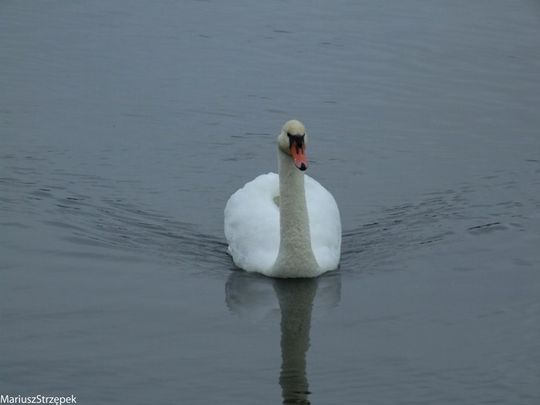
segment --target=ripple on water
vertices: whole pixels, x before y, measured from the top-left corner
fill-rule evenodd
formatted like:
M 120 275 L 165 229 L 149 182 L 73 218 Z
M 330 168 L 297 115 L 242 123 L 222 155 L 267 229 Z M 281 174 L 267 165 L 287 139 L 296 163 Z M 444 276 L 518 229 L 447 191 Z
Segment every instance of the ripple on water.
M 43 253 L 60 257 L 131 263 L 137 261 L 177 263 L 182 270 L 209 268 L 230 267 L 230 260 L 226 253 L 226 246 L 221 239 L 198 231 L 196 226 L 185 222 L 175 220 L 124 198 L 103 198 L 101 193 L 85 194 L 76 191 L 80 182 L 90 181 L 95 188 L 91 190 L 85 187 L 86 192 L 90 193 L 97 189 L 113 189 L 107 180 L 94 175 L 86 175 L 79 177 L 76 173 L 55 173 L 53 178 L 41 179 L 37 173 L 35 181 L 29 181 L 28 176 L 16 174 L 12 177 L 0 177 L 0 205 L 5 213 L 19 213 L 24 214 L 25 221 L 13 221 L 6 218 L 0 224 L 4 228 L 14 228 L 23 229 L 27 232 L 51 233 L 56 238 L 65 243 L 45 244 L 38 241 L 34 248 Z M 21 251 L 27 251 L 30 247 L 26 244 L 19 246 Z
M 481 185 L 471 186 L 466 184 L 458 189 L 452 189 L 426 194 L 420 202 L 402 204 L 382 210 L 376 220 L 360 227 L 343 233 L 342 268 L 345 272 L 352 269 L 369 269 L 373 271 L 383 268 L 395 268 L 399 258 L 415 253 L 420 249 L 426 249 L 434 245 L 453 243 L 480 246 L 484 243 L 490 249 L 489 242 L 478 239 L 472 240 L 468 238 L 480 238 L 501 232 L 522 231 L 533 222 L 531 218 L 532 207 L 537 201 L 531 201 L 527 204 L 521 201 L 503 199 L 505 195 L 498 195 L 502 187 L 507 187 L 506 183 L 496 177 Z
M 60 256 L 98 258 L 109 260 L 131 261 L 138 260 L 153 261 L 160 260 L 199 270 L 203 268 L 232 268 L 232 263 L 226 252 L 226 244 L 221 236 L 209 235 L 199 231 L 196 225 L 185 221 L 177 220 L 148 208 L 137 201 L 124 197 L 112 199 L 110 190 L 116 190 L 114 195 L 121 195 L 115 182 L 98 176 L 57 170 L 52 177 L 43 180 L 39 171 L 26 170 L 22 172 L 12 171 L 11 176 L 0 177 L 0 204 L 5 212 L 23 212 L 30 217 L 37 217 L 41 224 L 56 231 L 55 236 L 67 243 L 49 252 Z M 538 207 L 538 200 L 522 201 L 511 198 L 518 184 L 502 175 L 485 176 L 482 181 L 425 194 L 419 201 L 408 202 L 381 210 L 363 226 L 343 231 L 342 270 L 356 272 L 360 269 L 376 270 L 395 266 L 396 260 L 417 250 L 466 237 L 481 238 L 487 235 L 525 228 L 533 206 Z M 16 228 L 17 222 L 4 220 L 2 226 Z M 30 226 L 27 220 L 19 223 L 19 228 Z M 132 182 L 128 184 L 131 191 L 140 185 Z
M 208 268 L 212 265 L 222 265 L 229 262 L 226 252 L 226 246 L 220 239 L 199 232 L 194 225 L 172 219 L 154 212 L 142 209 L 126 201 L 118 200 L 110 200 L 95 204 L 86 204 L 81 216 L 77 213 L 71 212 L 72 220 L 79 221 L 78 225 L 68 224 L 60 220 L 48 223 L 54 226 L 70 230 L 69 234 L 61 238 L 73 245 L 88 248 L 108 249 L 120 254 L 122 259 L 139 260 L 143 257 L 147 261 L 163 260 L 169 263 L 189 264 L 191 268 L 200 270 L 201 257 L 204 257 L 204 268 Z

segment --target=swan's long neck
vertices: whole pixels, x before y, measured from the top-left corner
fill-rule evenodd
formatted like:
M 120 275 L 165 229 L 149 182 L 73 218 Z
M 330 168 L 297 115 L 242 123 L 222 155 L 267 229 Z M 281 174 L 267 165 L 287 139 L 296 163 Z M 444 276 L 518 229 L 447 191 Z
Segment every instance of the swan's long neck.
M 280 243 L 278 256 L 274 266 L 275 275 L 283 277 L 309 277 L 314 275 L 318 266 L 312 250 L 309 223 L 304 184 L 304 174 L 295 166 L 291 157 L 278 149 L 279 161 L 280 205 Z

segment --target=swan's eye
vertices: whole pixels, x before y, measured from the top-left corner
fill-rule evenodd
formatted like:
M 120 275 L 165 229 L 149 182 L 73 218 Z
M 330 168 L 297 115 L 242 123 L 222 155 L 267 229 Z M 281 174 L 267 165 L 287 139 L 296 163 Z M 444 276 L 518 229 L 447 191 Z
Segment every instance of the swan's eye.
M 288 138 L 289 136 L 290 147 L 292 147 L 294 143 L 296 146 L 301 148 L 303 146 L 305 134 L 299 135 L 293 135 L 289 133 L 287 133 Z

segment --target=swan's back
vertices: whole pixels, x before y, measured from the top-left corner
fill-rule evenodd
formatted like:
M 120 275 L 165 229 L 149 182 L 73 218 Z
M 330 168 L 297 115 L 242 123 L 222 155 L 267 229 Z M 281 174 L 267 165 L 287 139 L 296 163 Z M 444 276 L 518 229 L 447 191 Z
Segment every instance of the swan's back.
M 279 211 L 276 199 L 279 195 L 279 176 L 273 172 L 259 176 L 234 193 L 229 199 L 225 208 L 225 235 L 229 245 L 229 252 L 237 266 L 247 271 L 256 272 L 271 276 L 273 266 L 278 255 L 280 238 Z M 320 268 L 318 274 L 337 268 L 339 263 L 341 242 L 341 227 L 339 210 L 333 196 L 315 180 L 305 175 L 305 188 L 309 220 L 312 249 Z

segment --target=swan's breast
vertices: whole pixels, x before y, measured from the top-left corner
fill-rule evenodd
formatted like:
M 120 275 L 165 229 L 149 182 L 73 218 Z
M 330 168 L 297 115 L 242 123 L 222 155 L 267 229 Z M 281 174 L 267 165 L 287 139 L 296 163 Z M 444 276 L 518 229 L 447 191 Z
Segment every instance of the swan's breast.
M 279 230 L 279 176 L 273 172 L 259 176 L 247 183 L 230 197 L 225 208 L 225 235 L 229 245 L 229 251 L 236 265 L 244 270 L 259 272 L 269 276 L 278 254 L 280 237 Z M 321 272 L 336 269 L 339 263 L 341 244 L 341 230 L 340 213 L 334 198 L 326 189 L 315 180 L 305 174 L 305 187 L 312 249 Z
M 341 247 L 341 226 L 340 213 L 336 201 L 330 192 L 314 179 L 305 175 L 305 185 L 307 205 L 309 218 L 311 242 L 313 251 L 316 259 L 322 271 L 326 271 L 336 269 L 340 261 Z

